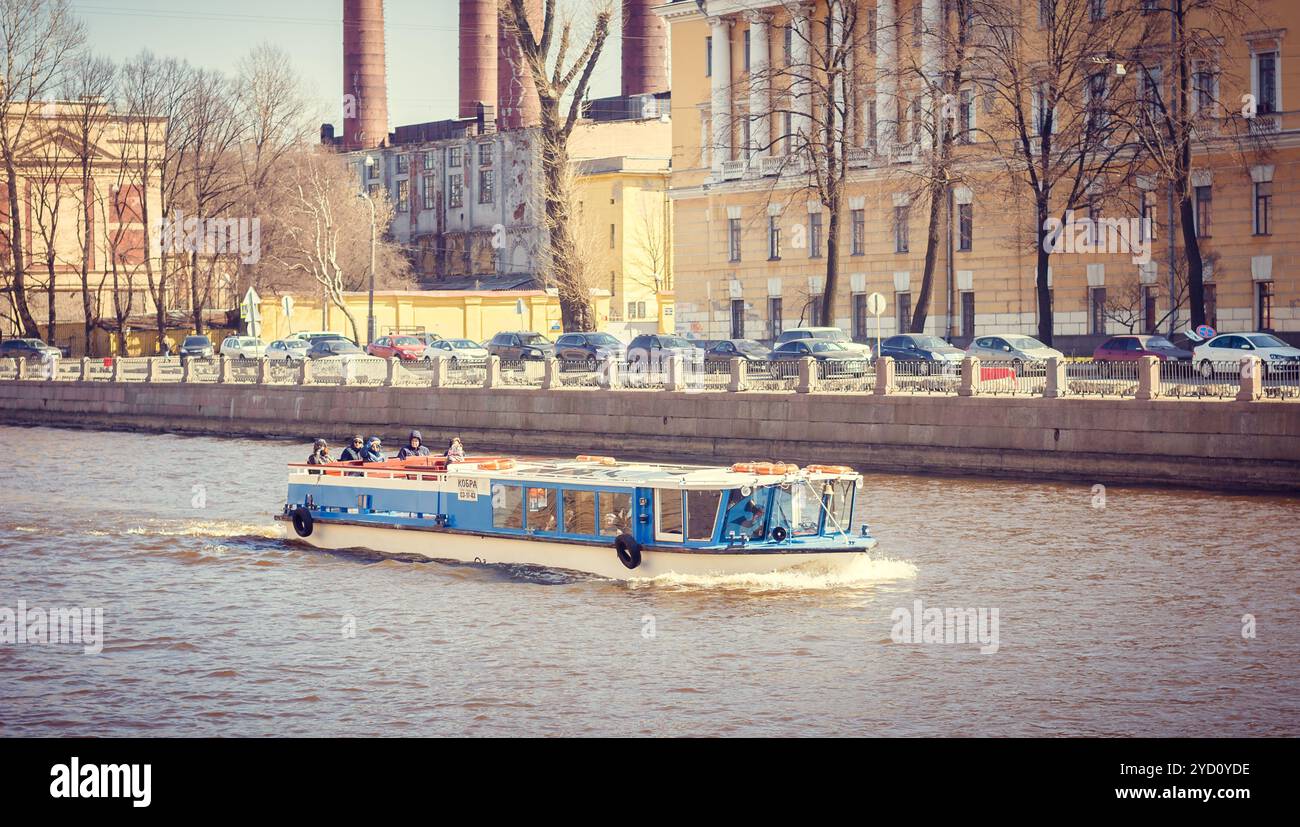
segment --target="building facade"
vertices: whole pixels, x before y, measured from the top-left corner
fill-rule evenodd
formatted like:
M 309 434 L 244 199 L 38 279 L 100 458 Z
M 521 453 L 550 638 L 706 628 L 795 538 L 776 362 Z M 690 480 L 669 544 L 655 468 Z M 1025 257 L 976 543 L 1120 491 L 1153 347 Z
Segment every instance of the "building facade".
M 672 185 L 678 332 L 698 338 L 774 338 L 783 329 L 812 322 L 826 282 L 828 213 L 807 185 L 815 173 L 792 152 L 790 137 L 817 119 L 819 102 L 799 78 L 821 44 L 840 43 L 825 0 L 680 0 L 655 8 L 671 29 L 674 117 Z M 1285 338 L 1300 339 L 1300 283 L 1295 274 L 1299 238 L 1291 229 L 1300 183 L 1300 115 L 1285 106 L 1300 94 L 1300 3 L 1259 0 L 1241 31 L 1217 37 L 1212 67 L 1196 67 L 1192 93 L 1205 98 L 1206 127 L 1192 147 L 1197 230 L 1206 264 L 1207 321 L 1221 330 L 1270 330 Z M 859 340 L 874 339 L 877 321 L 866 313 L 867 295 L 880 292 L 888 303 L 879 325 L 884 336 L 910 327 L 924 272 L 930 203 L 919 184 L 933 136 L 921 127 L 941 106 L 921 80 L 948 56 L 937 33 L 954 30 L 955 4 L 933 0 L 845 0 L 852 5 L 861 37 L 850 42 L 847 79 L 830 94 L 848 97 L 847 180 L 840 224 L 833 322 Z M 1030 190 L 1009 186 L 1005 134 L 994 134 L 991 125 L 1007 121 L 1006 104 L 976 78 L 945 101 L 962 133 L 943 207 L 925 330 L 963 344 L 986 332 L 1037 332 L 1037 222 Z M 1177 255 L 1182 230 L 1170 223 L 1168 189 L 1153 170 L 1137 169 L 1103 201 L 1076 204 L 1080 216 L 1150 218 L 1149 261 L 1125 252 L 1056 252 L 1048 269 L 1055 343 L 1068 351 L 1086 352 L 1110 334 L 1185 329 L 1188 317 L 1184 268 Z M 1142 12 L 1143 0 L 1021 0 L 1019 16 L 1024 38 L 1042 37 L 1047 10 L 1078 7 L 1086 16 L 1114 14 L 1122 4 Z M 1267 134 L 1267 142 L 1227 138 L 1228 109 L 1240 106 L 1247 94 L 1260 108 L 1248 131 Z M 1156 85 L 1174 74 L 1153 42 L 1144 57 Z M 1105 54 L 1091 58 L 1113 74 L 1123 73 Z

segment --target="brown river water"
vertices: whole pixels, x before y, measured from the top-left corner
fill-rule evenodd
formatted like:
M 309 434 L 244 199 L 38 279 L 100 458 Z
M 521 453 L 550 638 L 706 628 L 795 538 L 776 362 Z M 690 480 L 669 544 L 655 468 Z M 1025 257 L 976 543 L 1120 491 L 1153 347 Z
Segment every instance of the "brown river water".
M 0 426 L 0 448 L 10 465 L 0 502 L 0 618 L 19 607 L 103 609 L 103 651 L 89 654 L 77 643 L 0 642 L 0 735 L 986 735 L 1300 735 L 1300 500 L 1137 488 L 1092 489 L 1092 480 L 1071 484 L 867 475 L 855 524 L 868 521 L 881 542 L 873 562 L 843 576 L 796 575 L 614 582 L 549 571 L 400 561 L 359 553 L 325 553 L 287 541 L 271 516 L 284 503 L 286 462 L 305 460 L 310 444 Z M 923 607 L 998 609 L 996 652 L 982 653 L 980 642 L 894 642 L 892 614 Z

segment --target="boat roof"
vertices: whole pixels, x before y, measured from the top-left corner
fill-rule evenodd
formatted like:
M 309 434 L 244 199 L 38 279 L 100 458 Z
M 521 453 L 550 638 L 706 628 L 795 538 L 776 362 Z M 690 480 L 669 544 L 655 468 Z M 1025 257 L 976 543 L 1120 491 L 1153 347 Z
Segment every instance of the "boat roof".
M 330 466 L 311 466 L 294 462 L 290 467 L 344 467 L 386 474 L 394 470 L 429 471 L 459 477 L 567 484 L 712 490 L 795 482 L 800 480 L 857 479 L 857 472 L 842 466 L 830 466 L 838 470 L 819 470 L 828 466 L 801 468 L 789 463 L 773 463 L 769 465 L 784 466 L 775 473 L 761 473 L 747 468 L 769 463 L 741 463 L 731 466 L 706 466 L 682 464 L 617 461 L 609 457 L 581 457 L 569 460 L 552 458 L 468 457 L 465 461 L 448 464 L 443 457 L 422 457 L 403 460 L 389 460 L 382 463 L 335 463 Z

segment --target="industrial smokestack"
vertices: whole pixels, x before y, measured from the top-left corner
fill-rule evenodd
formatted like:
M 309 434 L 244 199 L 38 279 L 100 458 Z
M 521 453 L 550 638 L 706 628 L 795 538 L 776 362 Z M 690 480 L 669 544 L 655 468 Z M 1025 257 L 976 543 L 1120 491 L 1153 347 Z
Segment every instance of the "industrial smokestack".
M 652 7 L 663 0 L 623 0 L 622 29 L 622 94 L 626 96 L 664 92 L 669 90 L 667 74 L 666 31 L 664 21 L 652 12 Z
M 531 73 L 518 46 L 517 34 L 511 25 L 503 6 L 499 23 L 497 80 L 498 84 L 498 129 L 514 129 L 535 126 L 540 122 L 540 103 Z M 535 36 L 540 38 L 544 18 L 541 0 L 526 0 L 528 19 Z
M 479 103 L 483 104 L 488 117 L 495 113 L 498 89 L 498 0 L 459 0 L 459 118 L 470 118 L 479 116 Z
M 347 150 L 376 148 L 387 141 L 388 128 L 383 0 L 344 0 L 343 46 L 344 50 L 344 115 L 343 148 Z

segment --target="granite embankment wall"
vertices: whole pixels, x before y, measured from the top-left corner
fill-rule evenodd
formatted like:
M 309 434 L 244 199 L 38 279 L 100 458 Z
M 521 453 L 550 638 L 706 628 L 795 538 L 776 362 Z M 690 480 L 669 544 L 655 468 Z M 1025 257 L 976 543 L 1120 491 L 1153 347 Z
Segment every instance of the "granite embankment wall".
M 6 423 L 303 439 L 305 457 L 309 439 L 323 434 L 336 446 L 352 431 L 381 434 L 391 447 L 400 444 L 408 428 L 420 428 L 431 446 L 459 434 L 472 451 L 562 455 L 584 453 L 718 463 L 757 459 L 848 464 L 858 469 L 1067 480 L 1085 483 L 1130 483 L 1300 493 L 1300 403 L 1267 402 L 995 397 L 642 391 L 238 385 L 125 382 L 4 381 L 0 383 L 0 419 Z

